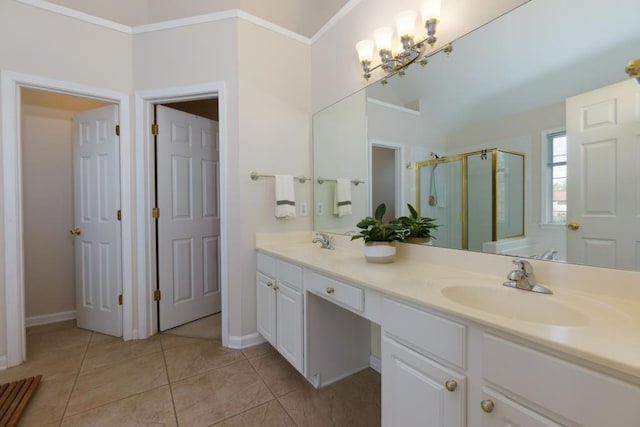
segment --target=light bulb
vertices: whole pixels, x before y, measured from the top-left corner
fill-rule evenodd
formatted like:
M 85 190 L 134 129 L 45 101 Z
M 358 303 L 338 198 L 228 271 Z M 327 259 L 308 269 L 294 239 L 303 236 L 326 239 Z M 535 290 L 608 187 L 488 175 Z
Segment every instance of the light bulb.
M 397 32 L 400 37 L 405 36 L 414 36 L 415 24 L 417 15 L 416 11 L 408 10 L 398 13 L 396 17 L 396 22 Z
M 378 51 L 385 50 L 391 50 L 392 41 L 393 35 L 393 29 L 390 27 L 382 27 L 377 29 L 374 33 L 375 42 L 377 47 Z
M 360 62 L 364 62 L 366 61 L 370 62 L 373 60 L 374 52 L 374 42 L 371 40 L 360 40 L 356 45 L 356 50 L 357 50 Z
M 439 20 L 440 16 L 441 4 L 441 0 L 426 0 L 423 4 L 421 9 L 422 21 L 425 22 L 429 20 L 434 19 Z

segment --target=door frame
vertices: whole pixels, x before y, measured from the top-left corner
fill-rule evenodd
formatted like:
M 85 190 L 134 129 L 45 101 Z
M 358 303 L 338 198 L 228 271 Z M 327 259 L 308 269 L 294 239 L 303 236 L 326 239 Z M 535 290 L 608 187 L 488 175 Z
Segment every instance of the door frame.
M 369 211 L 369 215 L 373 215 L 373 210 L 376 209 L 372 206 L 373 196 L 373 170 L 372 166 L 373 154 L 373 147 L 379 147 L 394 150 L 395 156 L 396 178 L 395 193 L 396 191 L 395 206 L 396 216 L 404 215 L 406 196 L 405 188 L 406 184 L 404 169 L 405 163 L 405 145 L 401 143 L 380 140 L 370 137 L 368 151 L 368 187 Z
M 129 95 L 120 92 L 5 70 L 0 70 L 2 142 L 3 209 L 4 251 L 4 296 L 6 331 L 6 361 L 0 361 L 0 365 L 8 367 L 19 365 L 26 357 L 26 338 L 25 323 L 23 229 L 21 142 L 21 106 L 20 91 L 22 87 L 70 95 L 97 99 L 119 105 L 120 147 L 129 147 Z M 120 162 L 121 210 L 125 213 L 122 217 L 121 232 L 122 251 L 121 255 L 123 306 L 123 339 L 127 340 L 136 338 L 132 322 L 133 302 L 133 230 L 132 211 L 130 182 L 132 177 L 131 162 L 131 150 L 120 149 Z
M 155 223 L 151 215 L 153 204 L 154 169 L 153 144 L 154 137 L 151 132 L 151 125 L 154 119 L 153 108 L 155 104 L 195 100 L 214 97 L 218 99 L 219 121 L 219 132 L 220 176 L 219 180 L 220 216 L 220 270 L 222 345 L 228 346 L 229 336 L 228 332 L 227 249 L 227 217 L 226 213 L 227 185 L 226 108 L 226 94 L 224 81 L 205 84 L 136 91 L 135 100 L 136 178 L 135 176 L 137 199 L 141 208 L 137 210 L 136 221 L 137 253 L 140 258 L 138 265 L 137 283 L 138 313 L 138 331 L 144 338 L 158 333 L 157 321 L 158 317 L 157 305 L 153 299 L 153 292 L 156 287 Z

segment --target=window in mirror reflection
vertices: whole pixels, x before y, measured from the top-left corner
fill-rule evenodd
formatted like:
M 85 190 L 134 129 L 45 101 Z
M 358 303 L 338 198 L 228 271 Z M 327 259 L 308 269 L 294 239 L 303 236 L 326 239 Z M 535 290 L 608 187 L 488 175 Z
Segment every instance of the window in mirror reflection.
M 567 214 L 567 143 L 566 130 L 546 131 L 545 146 L 543 151 L 545 154 L 546 172 L 543 176 L 544 181 L 543 186 L 546 196 L 543 202 L 544 209 L 543 212 L 544 217 L 543 222 L 549 225 L 562 225 L 566 224 Z

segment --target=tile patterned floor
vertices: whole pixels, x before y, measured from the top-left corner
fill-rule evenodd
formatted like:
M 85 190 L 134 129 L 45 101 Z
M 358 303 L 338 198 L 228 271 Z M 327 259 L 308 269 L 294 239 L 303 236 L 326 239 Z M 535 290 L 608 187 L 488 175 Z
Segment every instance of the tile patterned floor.
M 37 391 L 23 415 L 20 426 L 220 426 L 231 427 L 262 426 L 266 427 L 307 426 L 380 426 L 380 375 L 369 369 L 317 391 L 267 343 L 243 350 L 232 350 L 221 347 L 219 316 L 211 316 L 144 340 L 127 341 L 76 328 L 75 320 L 27 328 L 28 361 L 20 366 L 0 372 L 0 383 L 42 373 L 43 378 Z

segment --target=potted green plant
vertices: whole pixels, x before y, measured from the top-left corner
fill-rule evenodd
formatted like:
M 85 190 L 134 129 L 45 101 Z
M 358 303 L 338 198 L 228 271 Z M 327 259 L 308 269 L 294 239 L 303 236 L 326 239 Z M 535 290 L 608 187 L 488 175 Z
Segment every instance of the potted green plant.
M 401 216 L 395 221 L 402 230 L 403 238 L 404 242 L 409 243 L 430 244 L 432 238 L 436 238 L 431 235 L 432 230 L 436 230 L 439 226 L 434 223 L 435 219 L 427 217 L 420 217 L 416 209 L 411 204 L 407 204 L 410 214 L 409 216 Z
M 394 261 L 396 249 L 392 242 L 403 240 L 403 231 L 395 221 L 389 223 L 382 221 L 386 210 L 386 206 L 383 202 L 376 209 L 373 217 L 369 216 L 358 222 L 357 227 L 361 229 L 359 234 L 352 236 L 351 240 L 363 238 L 365 245 L 365 257 L 368 262 L 375 263 L 389 263 Z

